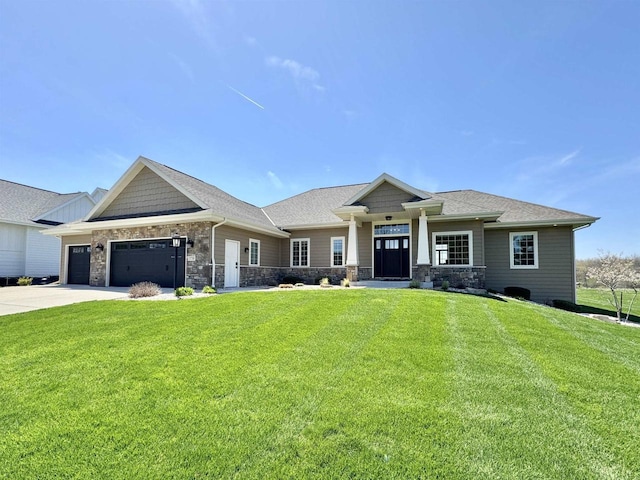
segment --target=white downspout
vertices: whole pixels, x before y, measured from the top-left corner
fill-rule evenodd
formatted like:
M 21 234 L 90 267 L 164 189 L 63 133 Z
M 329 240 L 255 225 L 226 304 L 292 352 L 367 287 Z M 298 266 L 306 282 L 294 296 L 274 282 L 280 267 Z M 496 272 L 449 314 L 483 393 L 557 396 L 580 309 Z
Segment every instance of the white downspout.
M 216 224 L 212 226 L 211 241 L 211 251 L 212 273 L 212 286 L 216 288 L 215 281 L 215 269 L 216 265 L 215 260 L 215 229 L 223 225 L 227 222 L 226 216 L 221 222 Z

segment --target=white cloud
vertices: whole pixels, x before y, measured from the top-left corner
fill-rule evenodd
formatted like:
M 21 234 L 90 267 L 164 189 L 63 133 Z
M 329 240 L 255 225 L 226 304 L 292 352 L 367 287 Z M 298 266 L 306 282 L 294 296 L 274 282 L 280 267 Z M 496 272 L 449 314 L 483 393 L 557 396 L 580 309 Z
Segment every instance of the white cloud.
M 282 182 L 274 172 L 268 170 L 267 175 L 267 176 L 272 184 L 276 189 L 281 189 L 285 186 Z
M 303 80 L 312 82 L 317 85 L 316 83 L 320 76 L 319 72 L 310 67 L 301 64 L 295 60 L 287 59 L 282 59 L 276 56 L 270 56 L 265 59 L 266 65 L 270 67 L 282 68 L 290 73 L 295 80 Z
M 257 39 L 255 37 L 249 36 L 244 36 L 243 40 L 248 46 L 253 47 L 258 45 Z

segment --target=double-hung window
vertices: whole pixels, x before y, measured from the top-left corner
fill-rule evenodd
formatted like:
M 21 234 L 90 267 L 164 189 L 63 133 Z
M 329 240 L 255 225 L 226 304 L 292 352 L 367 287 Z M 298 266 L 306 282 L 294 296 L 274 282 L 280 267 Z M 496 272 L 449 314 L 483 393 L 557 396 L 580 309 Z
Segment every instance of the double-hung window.
M 510 258 L 510 265 L 511 269 L 538 269 L 538 232 L 509 232 Z
M 249 242 L 249 266 L 260 266 L 260 240 L 250 239 Z
M 309 267 L 309 238 L 306 239 L 291 239 L 291 267 Z
M 471 231 L 461 231 L 457 232 L 433 232 L 433 243 L 434 247 L 433 258 L 434 265 L 443 266 L 447 265 L 454 266 L 472 266 L 473 241 Z
M 331 237 L 331 267 L 339 267 L 344 266 L 344 253 L 345 237 Z

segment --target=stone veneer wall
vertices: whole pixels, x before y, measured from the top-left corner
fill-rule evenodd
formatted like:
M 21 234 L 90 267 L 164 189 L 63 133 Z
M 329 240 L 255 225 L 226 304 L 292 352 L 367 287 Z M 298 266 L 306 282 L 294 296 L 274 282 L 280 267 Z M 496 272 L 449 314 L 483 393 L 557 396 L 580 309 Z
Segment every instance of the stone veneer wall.
M 486 289 L 486 284 L 485 275 L 486 267 L 435 267 L 431 266 L 429 269 L 429 275 L 435 287 L 440 287 L 445 280 L 449 282 L 449 286 L 453 288 L 466 287 L 481 289 Z
M 90 286 L 105 286 L 106 284 L 108 242 L 116 240 L 137 240 L 159 238 L 169 238 L 176 232 L 181 236 L 194 241 L 194 247 L 187 247 L 187 259 L 185 284 L 190 287 L 198 289 L 211 284 L 211 222 L 186 223 L 114 229 L 97 230 L 93 232 L 91 241 L 92 249 L 90 268 Z M 98 252 L 95 247 L 99 242 L 105 246 L 104 252 Z M 195 259 L 189 261 L 190 257 Z
M 240 266 L 240 287 L 257 286 L 275 286 L 281 283 L 284 278 L 288 276 L 301 278 L 304 284 L 318 284 L 318 279 L 327 277 L 333 285 L 338 285 L 346 276 L 346 268 L 300 268 L 278 267 L 254 267 Z M 215 270 L 215 286 L 222 289 L 224 285 L 224 265 L 216 265 Z

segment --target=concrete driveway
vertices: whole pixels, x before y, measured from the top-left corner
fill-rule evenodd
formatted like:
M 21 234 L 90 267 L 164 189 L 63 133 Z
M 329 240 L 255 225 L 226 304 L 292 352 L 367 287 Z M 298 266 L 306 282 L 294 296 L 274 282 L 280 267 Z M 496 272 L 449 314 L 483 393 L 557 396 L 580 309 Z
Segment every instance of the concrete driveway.
M 0 316 L 58 306 L 89 301 L 128 298 L 128 287 L 93 287 L 82 285 L 40 285 L 38 286 L 27 286 L 4 287 L 0 288 Z

